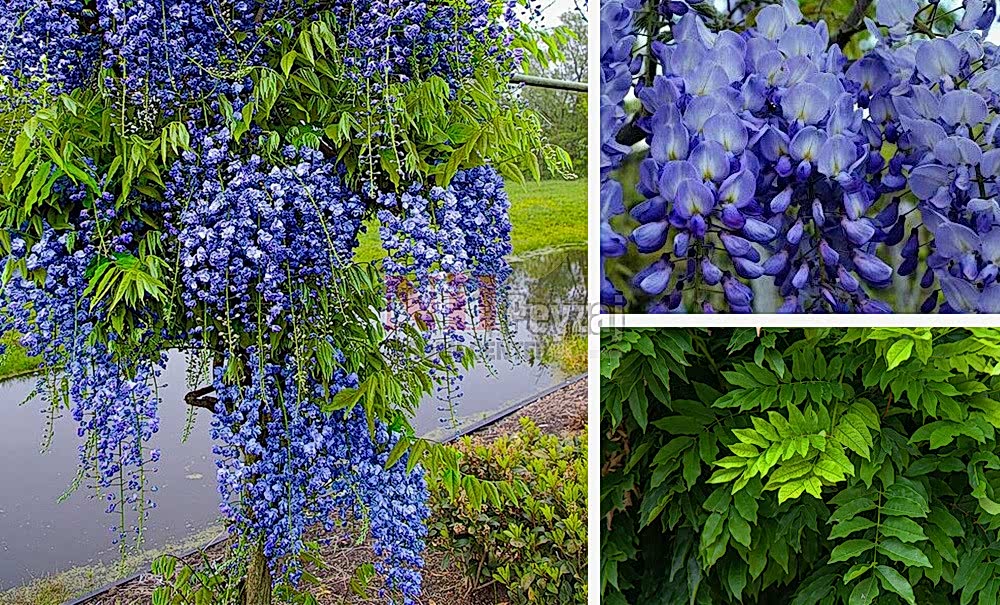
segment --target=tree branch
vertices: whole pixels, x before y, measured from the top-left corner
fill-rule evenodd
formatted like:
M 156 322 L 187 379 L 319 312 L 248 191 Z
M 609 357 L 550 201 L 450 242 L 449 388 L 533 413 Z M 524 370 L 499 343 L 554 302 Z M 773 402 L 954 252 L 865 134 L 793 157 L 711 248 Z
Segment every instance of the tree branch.
M 864 29 L 863 19 L 867 10 L 874 0 L 857 0 L 851 12 L 841 26 L 834 41 L 837 45 L 842 47 L 848 43 L 853 36 Z
M 208 386 L 189 392 L 184 399 L 186 404 L 190 406 L 206 409 L 213 412 L 215 411 L 215 407 L 219 398 L 208 396 L 215 391 L 213 386 Z

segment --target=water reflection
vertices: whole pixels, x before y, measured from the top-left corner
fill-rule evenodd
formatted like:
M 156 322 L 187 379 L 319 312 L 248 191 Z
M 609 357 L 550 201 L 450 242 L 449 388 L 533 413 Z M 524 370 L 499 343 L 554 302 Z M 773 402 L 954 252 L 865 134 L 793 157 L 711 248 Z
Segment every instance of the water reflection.
M 106 504 L 85 487 L 62 503 L 56 502 L 76 475 L 77 463 L 76 426 L 69 416 L 56 419 L 54 443 L 46 454 L 38 452 L 46 429 L 42 406 L 36 399 L 18 406 L 32 391 L 33 381 L 0 382 L 0 571 L 0 591 L 70 567 L 117 560 L 118 554 L 108 527 L 113 520 L 104 513 Z M 454 411 L 460 426 L 442 423 L 442 402 L 430 397 L 421 406 L 412 422 L 419 433 L 443 440 L 466 425 L 504 409 L 567 378 L 563 373 L 540 362 L 546 345 L 568 334 L 585 332 L 586 251 L 564 250 L 519 260 L 510 283 L 509 307 L 513 330 L 512 344 L 494 341 L 486 351 L 485 359 L 463 379 L 463 396 Z M 146 547 L 157 548 L 176 542 L 217 522 L 218 499 L 207 412 L 201 411 L 186 443 L 179 442 L 186 425 L 188 409 L 182 402 L 185 393 L 187 365 L 182 354 L 172 354 L 162 381 L 161 429 L 152 446 L 162 449 L 162 458 L 150 482 L 159 487 L 146 531 Z

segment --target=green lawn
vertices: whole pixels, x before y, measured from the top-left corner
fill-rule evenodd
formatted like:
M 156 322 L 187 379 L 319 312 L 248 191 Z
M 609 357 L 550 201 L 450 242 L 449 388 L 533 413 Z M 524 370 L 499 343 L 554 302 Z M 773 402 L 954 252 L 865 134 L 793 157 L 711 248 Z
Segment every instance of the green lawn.
M 39 370 L 40 362 L 37 358 L 30 358 L 26 356 L 25 352 L 17 342 L 17 335 L 13 333 L 0 335 L 0 343 L 6 345 L 7 349 L 5 354 L 0 355 L 0 381 L 31 374 Z
M 546 248 L 571 245 L 585 246 L 587 241 L 587 179 L 578 179 L 573 181 L 555 180 L 527 183 L 523 186 L 515 183 L 507 183 L 507 189 L 511 202 L 512 239 L 515 256 Z M 368 223 L 368 232 L 362 238 L 355 259 L 364 262 L 378 260 L 386 256 L 379 242 L 376 220 Z

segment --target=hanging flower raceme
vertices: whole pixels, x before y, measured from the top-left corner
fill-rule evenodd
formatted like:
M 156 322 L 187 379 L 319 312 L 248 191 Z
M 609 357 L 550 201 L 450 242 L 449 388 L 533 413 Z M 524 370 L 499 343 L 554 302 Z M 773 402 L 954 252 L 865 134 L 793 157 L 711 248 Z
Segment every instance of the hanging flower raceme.
M 23 93 L 43 87 L 48 94 L 56 95 L 79 88 L 94 77 L 99 58 L 100 38 L 94 26 L 95 13 L 80 0 L 13 0 L 0 13 L 0 76 L 14 89 Z
M 441 367 L 448 368 L 448 361 L 467 340 L 467 335 L 482 321 L 488 322 L 496 311 L 502 286 L 512 271 L 505 257 L 511 253 L 509 203 L 501 177 L 489 166 L 458 172 L 448 188 L 434 187 L 429 190 L 417 184 L 401 195 L 385 194 L 379 200 L 384 209 L 379 212 L 381 239 L 388 256 L 383 262 L 393 325 L 407 326 L 415 316 L 424 326 L 427 354 L 442 358 Z M 452 405 L 460 395 L 457 387 L 463 376 L 446 369 L 443 376 L 442 398 Z
M 647 259 L 631 280 L 631 296 L 655 313 L 688 308 L 742 312 L 760 310 L 750 283 L 768 283 L 763 291 L 782 300 L 778 312 L 891 312 L 890 297 L 884 294 L 897 276 L 912 275 L 920 263 L 921 241 L 935 240 L 920 287 L 931 288 L 937 275 L 946 302 L 942 310 L 987 311 L 996 297 L 991 288 L 997 271 L 976 232 L 988 236 L 993 217 L 989 200 L 996 195 L 997 156 L 991 154 L 996 134 L 996 50 L 977 33 L 965 31 L 933 40 L 915 40 L 910 30 L 916 10 L 880 1 L 878 19 L 890 32 L 884 38 L 873 21 L 868 25 L 879 44 L 865 56 L 850 62 L 830 39 L 826 23 L 806 24 L 794 2 L 763 7 L 748 30 L 711 32 L 698 13 L 676 6 L 666 13 L 671 42 L 652 41 L 650 50 L 660 65 L 655 77 L 635 81 L 633 91 L 644 107 L 634 124 L 645 132 L 650 151 L 639 167 L 637 191 L 645 200 L 631 207 L 630 243 Z M 602 260 L 625 255 L 620 230 L 602 227 Z M 603 207 L 622 208 L 620 186 L 613 182 L 602 187 Z M 923 226 L 912 223 L 909 191 L 919 198 Z M 901 265 L 891 266 L 886 260 L 903 240 Z M 935 308 L 939 290 L 930 290 L 922 309 Z M 612 296 L 602 302 L 610 307 L 627 305 L 623 298 Z
M 117 519 L 111 529 L 121 549 L 141 535 L 148 509 L 156 507 L 150 496 L 156 487 L 145 483 L 146 466 L 157 461 L 159 452 L 145 445 L 158 429 L 158 400 L 151 385 L 166 359 L 157 356 L 134 365 L 121 362 L 106 345 L 90 341 L 94 326 L 104 319 L 104 306 L 89 296 L 80 297 L 79 292 L 88 292 L 87 271 L 97 256 L 95 220 L 83 216 L 80 231 L 59 233 L 47 226 L 42 239 L 28 248 L 22 238 L 15 236 L 6 264 L 11 266 L 12 276 L 0 295 L 0 333 L 21 333 L 18 343 L 31 356 L 39 356 L 48 367 L 60 367 L 67 378 L 66 382 L 41 379 L 38 388 L 47 405 L 51 423 L 66 401 L 81 437 L 87 438 L 79 450 L 80 463 L 88 478 L 107 495 L 108 511 Z M 65 187 L 64 196 L 84 197 L 82 188 Z M 44 283 L 40 286 L 31 276 L 44 273 Z
M 302 571 L 298 557 L 310 528 L 321 528 L 336 538 L 370 539 L 379 561 L 379 571 L 387 575 L 387 587 L 409 599 L 420 594 L 423 541 L 426 534 L 427 494 L 421 471 L 406 472 L 406 459 L 388 468 L 388 453 L 399 439 L 379 423 L 373 434 L 361 409 L 325 413 L 321 408 L 343 388 L 358 388 L 358 375 L 338 371 L 327 386 L 305 376 L 291 357 L 279 365 L 262 361 L 256 349 L 250 348 L 248 364 L 252 371 L 244 386 L 227 384 L 217 368 L 214 383 L 218 399 L 212 432 L 219 461 L 218 479 L 223 512 L 231 522 L 230 531 L 240 538 L 263 541 L 265 553 L 280 575 L 297 583 Z M 344 363 L 344 355 L 337 353 L 338 362 Z
M 352 260 L 364 210 L 363 198 L 345 186 L 342 169 L 317 150 L 285 148 L 281 165 L 269 165 L 255 153 L 246 158 L 235 151 L 239 144 L 225 128 L 201 134 L 197 151 L 188 151 L 171 169 L 167 185 L 167 219 L 178 237 L 183 299 L 190 317 L 199 306 L 228 317 L 244 330 L 278 329 L 291 310 L 288 284 L 306 282 L 320 286 L 331 283 L 337 270 Z M 254 295 L 261 294 L 267 310 L 261 318 L 255 304 Z M 267 320 L 258 326 L 257 319 Z
M 206 2 L 177 1 L 168 4 L 152 0 L 98 0 L 96 8 L 103 37 L 102 65 L 116 75 L 108 77 L 105 84 L 114 94 L 126 96 L 134 105 L 154 105 L 170 112 L 179 104 L 210 101 L 217 95 L 239 93 L 251 84 L 244 71 L 261 60 L 266 43 L 258 29 L 263 19 L 281 11 L 281 2 L 210 0 Z

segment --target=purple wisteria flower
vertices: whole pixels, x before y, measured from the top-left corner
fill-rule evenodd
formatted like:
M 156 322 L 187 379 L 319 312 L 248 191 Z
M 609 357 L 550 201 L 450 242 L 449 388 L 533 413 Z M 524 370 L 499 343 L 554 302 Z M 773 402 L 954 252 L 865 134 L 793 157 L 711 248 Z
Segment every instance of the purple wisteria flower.
M 648 73 L 626 72 L 608 85 L 618 99 L 631 92 L 643 105 L 628 127 L 642 129 L 649 149 L 638 163 L 636 191 L 644 200 L 625 209 L 621 183 L 613 178 L 602 184 L 601 264 L 616 266 L 615 279 L 604 278 L 602 305 L 638 311 L 710 310 L 804 312 L 890 312 L 895 304 L 946 311 L 986 312 L 999 307 L 993 231 L 1000 228 L 998 205 L 1000 66 L 997 48 L 981 35 L 995 21 L 995 1 L 967 1 L 954 33 L 929 39 L 920 30 L 928 13 L 918 0 L 878 1 L 874 20 L 866 22 L 875 47 L 852 61 L 833 43 L 826 22 L 807 23 L 793 0 L 757 10 L 753 27 L 711 32 L 699 12 L 676 3 L 656 3 L 662 35 L 648 45 L 657 69 Z M 604 15 L 602 47 L 640 32 L 613 12 Z M 613 120 L 602 120 L 602 142 L 624 127 L 620 111 Z M 617 279 L 627 266 L 634 272 L 630 283 Z M 621 148 L 606 144 L 619 166 Z M 618 65 L 629 65 L 629 56 L 617 54 Z M 623 80 L 630 75 L 631 88 L 621 93 Z M 654 6 L 643 4 L 631 9 L 638 14 Z M 918 294 L 898 297 L 905 287 Z M 638 252 L 637 260 L 615 260 Z

